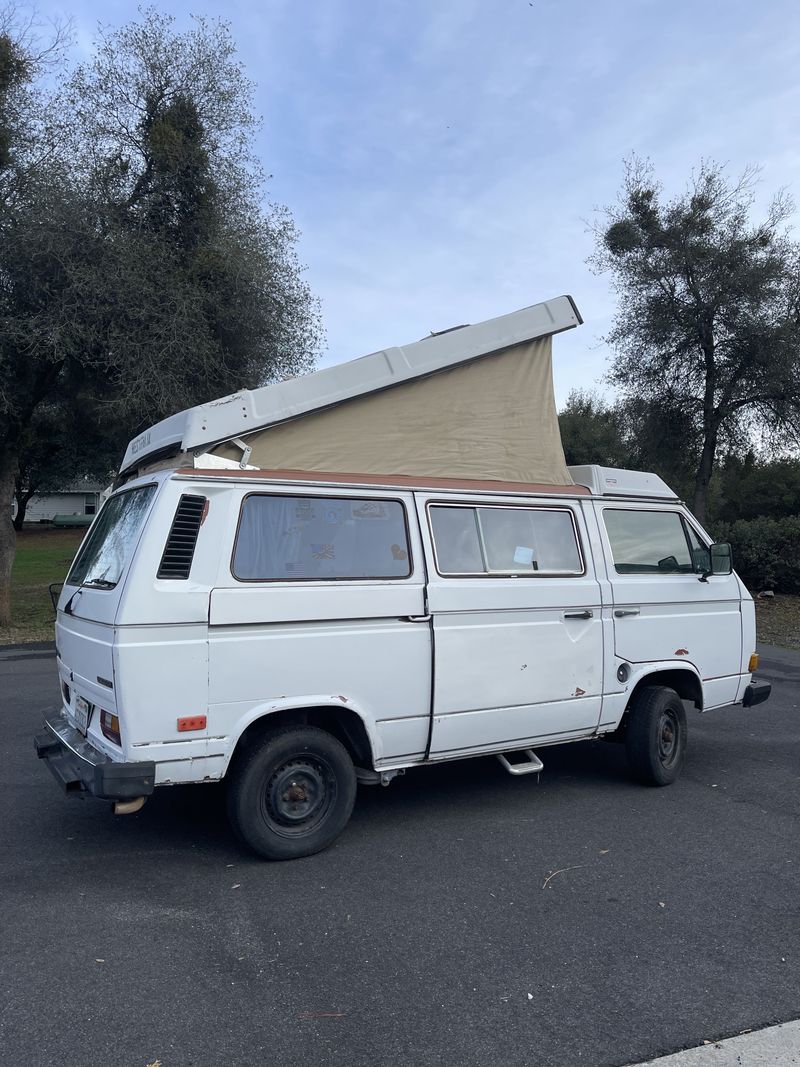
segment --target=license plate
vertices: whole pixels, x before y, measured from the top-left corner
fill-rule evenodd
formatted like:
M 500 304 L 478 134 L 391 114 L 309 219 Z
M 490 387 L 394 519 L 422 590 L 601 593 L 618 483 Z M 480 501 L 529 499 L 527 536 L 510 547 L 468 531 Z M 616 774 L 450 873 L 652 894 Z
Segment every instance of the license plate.
M 78 695 L 75 702 L 74 715 L 76 729 L 85 735 L 87 731 L 89 716 L 91 707 L 88 701 Z

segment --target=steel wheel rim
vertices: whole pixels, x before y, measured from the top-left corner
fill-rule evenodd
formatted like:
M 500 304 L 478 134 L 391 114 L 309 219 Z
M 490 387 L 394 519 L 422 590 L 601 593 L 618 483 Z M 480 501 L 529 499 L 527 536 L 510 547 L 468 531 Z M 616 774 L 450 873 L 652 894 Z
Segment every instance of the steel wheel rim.
M 680 741 L 680 725 L 677 714 L 671 709 L 666 709 L 659 717 L 657 728 L 658 758 L 662 766 L 666 768 L 671 767 L 678 757 Z
M 274 832 L 285 837 L 301 837 L 314 832 L 325 820 L 336 802 L 338 788 L 334 772 L 327 760 L 319 756 L 305 755 L 284 761 L 274 772 L 266 784 L 262 797 L 262 815 Z

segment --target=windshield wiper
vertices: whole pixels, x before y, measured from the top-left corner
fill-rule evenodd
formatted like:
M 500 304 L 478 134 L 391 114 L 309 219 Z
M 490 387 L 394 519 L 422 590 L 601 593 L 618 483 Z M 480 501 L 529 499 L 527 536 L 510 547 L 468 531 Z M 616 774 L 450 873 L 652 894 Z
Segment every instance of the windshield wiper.
M 108 589 L 115 588 L 117 583 L 101 578 L 95 578 L 81 583 L 81 588 L 88 587 L 94 587 Z

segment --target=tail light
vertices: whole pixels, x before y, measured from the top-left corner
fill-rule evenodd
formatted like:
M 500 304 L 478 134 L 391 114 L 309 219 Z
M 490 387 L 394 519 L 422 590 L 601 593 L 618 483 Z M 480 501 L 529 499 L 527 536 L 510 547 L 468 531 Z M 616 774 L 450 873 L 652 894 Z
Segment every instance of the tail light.
M 101 710 L 100 721 L 101 730 L 104 736 L 115 744 L 121 746 L 120 728 L 119 719 L 117 715 Z

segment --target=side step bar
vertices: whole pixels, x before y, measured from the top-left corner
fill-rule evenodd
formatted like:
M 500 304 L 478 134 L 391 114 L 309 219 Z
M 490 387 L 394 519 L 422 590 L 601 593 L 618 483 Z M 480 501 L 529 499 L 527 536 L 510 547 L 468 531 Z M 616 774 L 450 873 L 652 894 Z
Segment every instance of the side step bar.
M 500 753 L 496 756 L 508 773 L 517 776 L 540 772 L 544 765 L 531 748 L 509 754 L 511 755 L 520 755 L 526 758 L 521 762 L 511 763 L 505 753 Z

